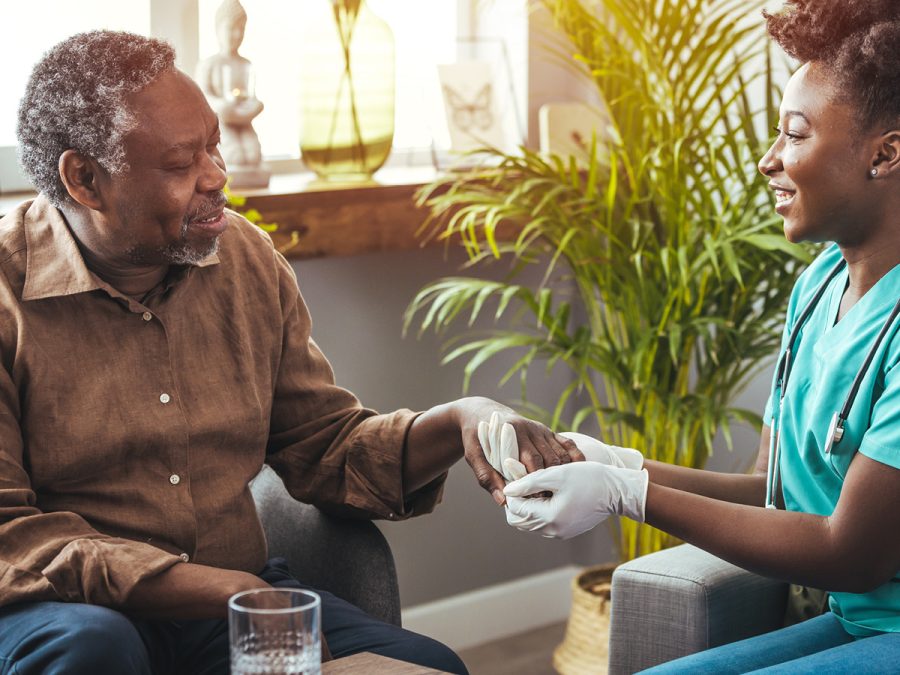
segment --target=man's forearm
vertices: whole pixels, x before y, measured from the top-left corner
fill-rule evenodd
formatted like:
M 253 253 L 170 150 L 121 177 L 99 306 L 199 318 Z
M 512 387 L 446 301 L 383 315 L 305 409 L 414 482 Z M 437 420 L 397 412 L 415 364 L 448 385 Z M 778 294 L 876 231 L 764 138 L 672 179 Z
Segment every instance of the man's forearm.
M 435 406 L 416 418 L 409 430 L 403 464 L 403 477 L 404 491 L 409 494 L 423 487 L 446 471 L 463 456 L 464 450 L 461 435 L 459 410 L 461 406 L 474 405 L 474 399 L 461 399 L 461 400 Z
M 162 573 L 142 580 L 132 590 L 121 609 L 140 617 L 151 619 L 194 619 L 225 618 L 227 614 L 227 600 L 234 594 L 245 590 L 268 587 L 268 583 L 249 573 L 232 570 L 227 570 L 196 564 L 184 563 L 175 565 Z

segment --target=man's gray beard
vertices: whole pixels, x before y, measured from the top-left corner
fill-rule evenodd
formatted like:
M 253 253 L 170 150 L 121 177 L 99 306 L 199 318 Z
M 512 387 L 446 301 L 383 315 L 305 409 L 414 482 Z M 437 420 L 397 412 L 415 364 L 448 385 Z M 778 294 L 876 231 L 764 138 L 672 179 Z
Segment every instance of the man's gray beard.
M 160 248 L 151 250 L 133 247 L 127 251 L 130 261 L 137 265 L 143 265 L 151 261 L 161 261 L 168 264 L 177 265 L 194 265 L 198 264 L 211 255 L 218 251 L 220 237 L 216 237 L 204 249 L 200 249 L 187 242 L 188 224 L 184 223 L 181 230 L 182 237 L 180 242 L 171 244 Z
M 209 256 L 217 252 L 219 247 L 219 237 L 216 237 L 204 251 L 190 245 L 186 241 L 179 244 L 171 244 L 159 251 L 164 260 L 170 264 L 177 265 L 197 265 Z

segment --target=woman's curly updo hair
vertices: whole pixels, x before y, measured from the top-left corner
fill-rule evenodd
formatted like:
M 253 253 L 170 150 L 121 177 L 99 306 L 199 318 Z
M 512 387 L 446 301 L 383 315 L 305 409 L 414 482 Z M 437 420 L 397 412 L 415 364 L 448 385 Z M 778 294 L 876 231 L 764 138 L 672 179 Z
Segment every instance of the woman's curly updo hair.
M 777 13 L 764 12 L 770 36 L 791 56 L 803 62 L 822 62 L 834 76 L 836 87 L 858 106 L 861 114 L 861 127 L 867 128 L 876 123 L 896 123 L 900 118 L 900 42 L 900 2 L 896 0 L 790 0 Z
M 124 138 L 136 123 L 127 106 L 126 98 L 154 81 L 160 74 L 174 69 L 175 50 L 166 42 L 126 32 L 110 31 L 91 31 L 74 35 L 52 48 L 34 67 L 19 107 L 17 130 L 19 161 L 37 189 L 46 195 L 55 206 L 60 207 L 70 199 L 59 176 L 58 161 L 64 151 L 72 149 L 94 158 L 109 173 L 119 173 L 128 168 L 124 156 Z

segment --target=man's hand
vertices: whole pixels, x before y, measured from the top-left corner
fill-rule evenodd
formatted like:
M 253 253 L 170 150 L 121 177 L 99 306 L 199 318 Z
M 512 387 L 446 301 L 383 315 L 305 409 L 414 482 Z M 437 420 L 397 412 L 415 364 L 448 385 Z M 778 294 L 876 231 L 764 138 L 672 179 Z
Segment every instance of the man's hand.
M 646 470 L 631 469 L 589 461 L 581 463 L 552 467 L 533 473 L 507 485 L 504 491 L 507 497 L 508 522 L 519 529 L 538 532 L 545 536 L 567 539 L 591 529 L 611 515 L 624 515 L 640 522 L 644 522 L 646 498 L 649 478 Z M 524 498 L 545 491 L 552 493 L 549 498 L 537 497 L 529 499 Z
M 246 590 L 271 587 L 266 582 L 252 574 L 240 571 L 222 569 L 189 563 L 179 563 L 158 575 L 143 580 L 134 587 L 122 609 L 141 618 L 156 619 L 192 619 L 225 618 L 227 614 L 227 601 L 233 594 Z
M 469 397 L 435 407 L 425 412 L 416 419 L 409 431 L 403 469 L 404 491 L 408 495 L 432 481 L 459 459 L 461 450 L 481 486 L 490 493 L 499 506 L 505 503 L 503 476 L 492 467 L 479 440 L 479 422 L 489 422 L 496 412 L 496 428 L 502 430 L 507 423 L 512 427 L 518 449 L 518 459 L 528 472 L 584 460 L 584 456 L 573 441 L 553 432 L 543 425 L 519 415 L 509 408 L 489 399 L 481 397 Z
M 481 438 L 487 438 L 489 446 L 493 444 L 491 431 L 493 427 L 497 447 L 502 445 L 503 429 L 509 425 L 514 433 L 514 441 L 518 448 L 518 460 L 529 473 L 544 468 L 584 460 L 584 456 L 573 441 L 553 432 L 544 425 L 519 415 L 509 408 L 486 398 L 461 399 L 458 403 L 458 417 L 466 459 L 481 486 L 490 492 L 498 505 L 506 503 L 503 493 L 505 479 L 488 461 L 486 452 L 497 453 L 490 448 L 483 448 Z M 487 437 L 483 426 L 479 437 L 479 425 L 482 421 L 487 424 Z M 507 445 L 513 442 L 509 439 Z

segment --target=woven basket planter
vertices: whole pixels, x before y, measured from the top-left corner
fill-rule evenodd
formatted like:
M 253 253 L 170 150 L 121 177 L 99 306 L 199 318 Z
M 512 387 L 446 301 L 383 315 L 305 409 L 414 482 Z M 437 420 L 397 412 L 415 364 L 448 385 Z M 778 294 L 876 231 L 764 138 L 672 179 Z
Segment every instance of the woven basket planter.
M 553 666 L 560 675 L 603 675 L 607 673 L 608 660 L 609 612 L 611 577 L 616 564 L 608 564 L 587 569 L 573 579 L 573 600 L 564 640 L 554 651 Z

